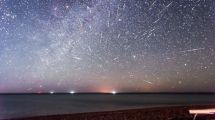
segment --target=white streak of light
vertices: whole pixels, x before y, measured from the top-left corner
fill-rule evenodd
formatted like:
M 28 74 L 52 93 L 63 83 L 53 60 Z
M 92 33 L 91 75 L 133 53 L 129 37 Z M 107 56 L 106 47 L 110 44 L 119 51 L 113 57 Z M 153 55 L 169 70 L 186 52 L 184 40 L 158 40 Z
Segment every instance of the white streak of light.
M 203 48 L 199 48 L 195 49 L 191 49 L 182 51 L 179 52 L 191 52 L 201 50 L 205 49 Z

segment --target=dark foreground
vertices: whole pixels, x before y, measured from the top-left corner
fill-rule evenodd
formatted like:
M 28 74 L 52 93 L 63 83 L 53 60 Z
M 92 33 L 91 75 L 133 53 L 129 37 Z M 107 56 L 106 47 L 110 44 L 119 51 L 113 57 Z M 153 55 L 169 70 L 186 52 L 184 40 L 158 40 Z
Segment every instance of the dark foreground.
M 202 109 L 215 108 L 215 105 L 202 105 L 200 106 L 191 106 L 171 107 L 167 107 L 149 108 L 143 109 L 123 110 L 116 111 L 102 112 L 97 112 L 85 113 L 66 115 L 59 115 L 47 116 L 35 117 L 19 119 L 17 120 L 193 120 L 194 115 L 190 115 L 188 110 L 191 109 Z M 215 120 L 215 115 L 198 115 L 196 119 L 197 120 Z

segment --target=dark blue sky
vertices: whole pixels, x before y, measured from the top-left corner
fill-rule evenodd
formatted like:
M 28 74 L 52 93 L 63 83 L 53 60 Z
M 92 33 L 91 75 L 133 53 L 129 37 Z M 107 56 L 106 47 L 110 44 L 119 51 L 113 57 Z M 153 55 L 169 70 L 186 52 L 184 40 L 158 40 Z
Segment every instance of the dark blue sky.
M 75 0 L 2 0 L 0 2 L 0 92 L 47 92 L 51 91 L 60 92 L 67 92 L 71 91 L 84 92 L 110 92 L 114 90 L 118 92 L 142 92 L 185 91 L 194 92 L 214 91 L 215 77 L 215 0 L 182 0 L 178 1 L 168 0 L 87 0 L 85 1 Z

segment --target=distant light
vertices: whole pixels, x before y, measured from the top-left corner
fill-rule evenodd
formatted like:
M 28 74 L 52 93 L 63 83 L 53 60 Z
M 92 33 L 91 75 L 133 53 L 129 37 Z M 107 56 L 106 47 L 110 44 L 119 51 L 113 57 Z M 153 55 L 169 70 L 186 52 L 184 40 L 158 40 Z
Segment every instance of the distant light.
M 116 91 L 113 91 L 110 93 L 115 94 L 116 94 Z
M 54 94 L 54 91 L 50 91 L 50 94 Z
M 64 6 L 68 9 L 69 7 L 69 5 Z
M 75 91 L 71 91 L 68 93 L 73 94 L 75 93 Z

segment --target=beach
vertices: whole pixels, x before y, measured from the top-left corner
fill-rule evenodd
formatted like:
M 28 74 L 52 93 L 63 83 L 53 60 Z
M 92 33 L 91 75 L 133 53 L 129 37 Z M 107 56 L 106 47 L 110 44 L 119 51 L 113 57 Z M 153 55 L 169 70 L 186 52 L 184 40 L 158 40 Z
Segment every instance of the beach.
M 150 108 L 140 109 L 120 110 L 115 111 L 99 112 L 80 113 L 76 114 L 54 115 L 50 116 L 31 117 L 27 118 L 13 119 L 16 120 L 193 120 L 194 115 L 191 115 L 189 112 L 190 109 L 204 109 L 215 108 L 215 105 L 193 105 L 191 106 L 184 106 L 164 107 L 160 107 Z M 196 120 L 213 120 L 215 119 L 215 115 L 197 115 Z

